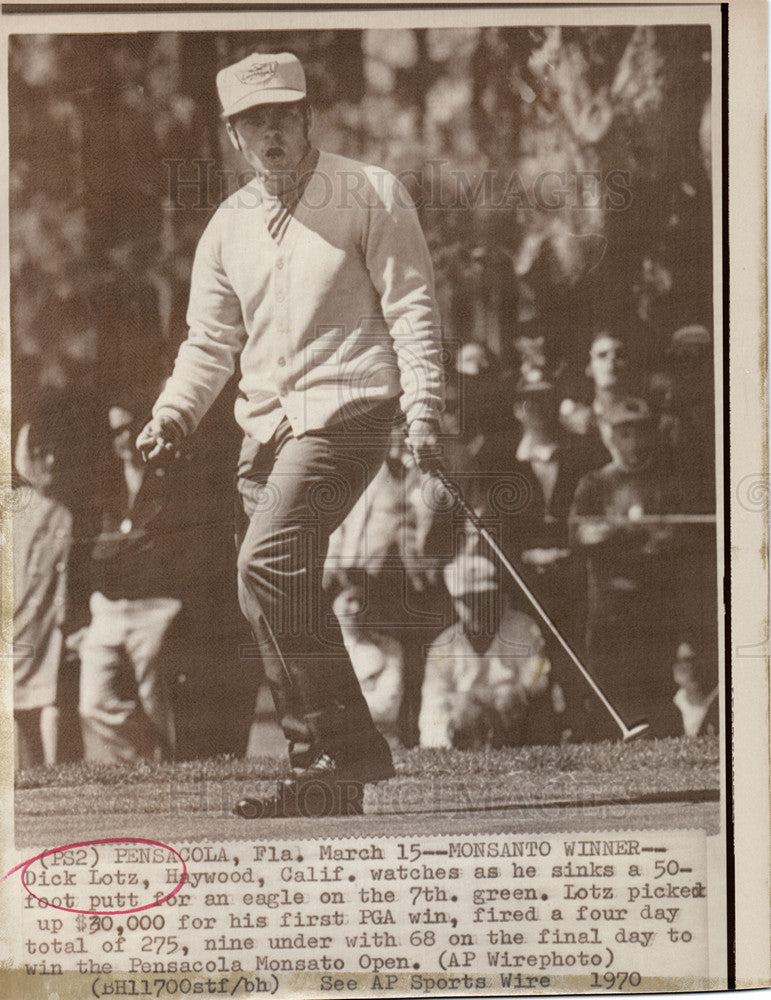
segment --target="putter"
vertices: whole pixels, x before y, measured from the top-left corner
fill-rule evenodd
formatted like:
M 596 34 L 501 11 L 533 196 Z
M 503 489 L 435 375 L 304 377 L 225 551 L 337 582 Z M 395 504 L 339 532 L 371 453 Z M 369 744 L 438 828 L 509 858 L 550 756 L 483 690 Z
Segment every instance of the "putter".
M 623 741 L 628 742 L 645 732 L 649 727 L 648 720 L 641 720 L 628 727 L 605 694 L 559 631 L 543 607 L 472 508 L 467 504 L 458 485 L 450 480 L 444 471 L 440 469 L 433 474 L 456 500 L 465 515 L 505 568 L 558 641 L 567 655 L 578 669 L 613 719 L 621 732 Z

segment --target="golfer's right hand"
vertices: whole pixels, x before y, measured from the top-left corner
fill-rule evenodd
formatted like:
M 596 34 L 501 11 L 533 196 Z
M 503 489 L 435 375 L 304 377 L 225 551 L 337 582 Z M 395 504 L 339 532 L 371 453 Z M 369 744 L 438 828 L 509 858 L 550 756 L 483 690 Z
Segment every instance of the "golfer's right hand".
M 175 457 L 178 453 L 185 436 L 184 429 L 169 415 L 160 414 L 149 421 L 137 438 L 136 446 L 144 461 L 148 462 L 163 457 Z

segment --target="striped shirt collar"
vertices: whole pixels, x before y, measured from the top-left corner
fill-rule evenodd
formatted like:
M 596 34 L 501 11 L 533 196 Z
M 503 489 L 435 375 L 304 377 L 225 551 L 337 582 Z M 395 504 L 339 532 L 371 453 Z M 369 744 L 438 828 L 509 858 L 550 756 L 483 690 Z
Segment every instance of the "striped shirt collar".
M 319 157 L 319 151 L 315 146 L 310 146 L 305 155 L 291 175 L 287 176 L 283 190 L 276 193 L 270 192 L 266 184 L 267 176 L 258 174 L 256 178 L 264 204 L 269 211 L 284 207 L 292 211 L 296 208 L 309 181 L 317 166 Z M 294 179 L 294 183 L 289 182 Z

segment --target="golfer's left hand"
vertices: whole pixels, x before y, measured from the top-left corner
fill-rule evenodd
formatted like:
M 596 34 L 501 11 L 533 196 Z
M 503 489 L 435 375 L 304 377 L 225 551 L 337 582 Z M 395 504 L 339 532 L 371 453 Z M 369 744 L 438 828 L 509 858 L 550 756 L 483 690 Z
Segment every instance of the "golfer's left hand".
M 441 466 L 441 448 L 439 444 L 439 427 L 435 421 L 417 420 L 410 424 L 407 437 L 407 445 L 420 471 L 424 473 L 436 472 Z

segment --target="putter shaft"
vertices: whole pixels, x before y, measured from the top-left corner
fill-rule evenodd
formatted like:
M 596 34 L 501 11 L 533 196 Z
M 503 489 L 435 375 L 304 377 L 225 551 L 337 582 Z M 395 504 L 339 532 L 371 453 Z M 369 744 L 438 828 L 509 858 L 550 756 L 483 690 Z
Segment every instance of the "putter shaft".
M 449 479 L 443 470 L 438 470 L 435 474 L 444 487 L 454 496 L 465 515 L 496 556 L 556 638 L 565 652 L 580 672 L 609 713 L 621 731 L 624 742 L 640 734 L 648 728 L 648 724 L 641 722 L 631 728 L 627 726 L 598 684 L 581 662 L 522 577 L 481 521 L 476 513 L 467 503 L 458 486 Z

